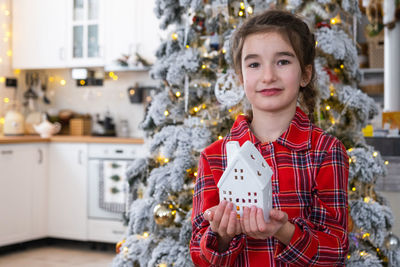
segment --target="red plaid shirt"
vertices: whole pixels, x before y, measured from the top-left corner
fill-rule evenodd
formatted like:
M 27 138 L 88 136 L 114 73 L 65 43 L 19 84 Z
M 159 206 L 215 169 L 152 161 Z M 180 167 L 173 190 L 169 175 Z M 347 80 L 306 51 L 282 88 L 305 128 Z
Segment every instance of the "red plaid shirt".
M 193 231 L 190 246 L 191 256 L 195 266 L 343 266 L 348 250 L 347 221 L 347 206 L 348 158 L 346 150 L 340 141 L 334 137 L 327 134 L 312 124 L 303 112 L 298 107 L 296 113 L 288 128 L 276 141 L 268 143 L 261 143 L 250 130 L 248 122 L 244 116 L 239 116 L 235 122 L 230 132 L 224 139 L 217 141 L 205 149 L 201 154 L 193 199 L 192 226 Z M 273 190 L 273 207 L 284 211 L 288 214 L 290 222 L 295 225 L 295 231 L 290 243 L 286 246 L 274 237 L 263 240 L 254 239 L 243 234 L 238 235 L 233 238 L 227 251 L 221 253 L 217 252 L 217 234 L 211 231 L 208 221 L 204 219 L 203 212 L 219 203 L 219 195 L 217 184 L 227 166 L 227 159 L 225 147 L 226 143 L 232 140 L 239 141 L 240 145 L 249 140 L 253 143 L 273 170 L 272 182 Z

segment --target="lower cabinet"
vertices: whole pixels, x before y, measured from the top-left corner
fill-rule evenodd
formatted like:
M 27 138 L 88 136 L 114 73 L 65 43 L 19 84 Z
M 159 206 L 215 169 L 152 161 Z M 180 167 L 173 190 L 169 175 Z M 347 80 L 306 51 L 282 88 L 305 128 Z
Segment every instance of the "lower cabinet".
M 13 144 L 0 146 L 0 217 L 0 246 L 31 240 L 33 239 L 45 237 L 47 233 L 46 216 L 47 211 L 46 204 L 46 197 L 47 193 L 46 188 L 46 160 L 47 144 Z
M 127 227 L 123 225 L 123 221 L 103 220 L 88 219 L 88 238 L 90 241 L 105 242 L 116 243 L 122 240 L 126 231 Z
M 48 235 L 52 237 L 79 240 L 87 240 L 88 237 L 87 232 L 87 144 L 75 143 L 52 143 L 49 148 L 49 182 L 48 197 Z

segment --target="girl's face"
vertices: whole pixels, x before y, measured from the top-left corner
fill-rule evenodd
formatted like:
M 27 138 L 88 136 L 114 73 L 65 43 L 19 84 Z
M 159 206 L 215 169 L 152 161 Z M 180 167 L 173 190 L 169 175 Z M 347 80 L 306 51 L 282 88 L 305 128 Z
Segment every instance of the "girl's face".
M 253 110 L 253 114 L 264 112 L 278 112 L 288 110 L 293 111 L 296 106 L 300 86 L 306 86 L 311 77 L 311 66 L 306 68 L 307 75 L 302 75 L 301 67 L 298 59 L 291 45 L 277 32 L 269 32 L 267 33 L 260 33 L 247 36 L 244 42 L 241 61 L 242 67 L 242 80 L 246 95 L 252 105 Z

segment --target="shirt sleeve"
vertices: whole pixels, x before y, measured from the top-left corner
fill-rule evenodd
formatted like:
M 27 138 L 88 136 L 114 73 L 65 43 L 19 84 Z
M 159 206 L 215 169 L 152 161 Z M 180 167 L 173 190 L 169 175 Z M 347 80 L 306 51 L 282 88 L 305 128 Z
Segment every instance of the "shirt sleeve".
M 346 149 L 337 139 L 332 147 L 327 153 L 322 162 L 319 170 L 316 176 L 312 194 L 313 196 L 311 212 L 308 218 L 291 218 L 289 221 L 295 225 L 295 229 L 294 234 L 290 242 L 287 246 L 280 242 L 277 243 L 275 258 L 283 262 L 301 266 L 343 266 L 348 252 L 348 236 L 347 232 L 348 216 L 347 190 L 349 163 Z
M 217 234 L 212 231 L 208 221 L 204 219 L 203 213 L 208 209 L 219 204 L 219 196 L 217 187 L 206 157 L 203 152 L 200 157 L 198 168 L 198 175 L 196 181 L 193 198 L 192 223 L 192 235 L 190 245 L 190 253 L 195 266 L 232 266 L 238 256 L 242 252 L 244 245 L 244 236 L 243 234 L 235 236 L 229 245 L 227 251 L 221 253 L 217 252 L 218 244 Z

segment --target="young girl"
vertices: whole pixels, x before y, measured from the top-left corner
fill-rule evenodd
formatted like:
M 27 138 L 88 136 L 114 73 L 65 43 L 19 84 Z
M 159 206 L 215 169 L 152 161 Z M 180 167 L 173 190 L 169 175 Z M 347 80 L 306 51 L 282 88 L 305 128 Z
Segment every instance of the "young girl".
M 347 199 L 348 157 L 345 149 L 339 140 L 325 133 L 310 122 L 314 110 L 315 92 L 313 85 L 314 73 L 315 41 L 307 26 L 302 20 L 287 12 L 275 10 L 251 17 L 238 29 L 233 38 L 232 49 L 235 69 L 244 87 L 246 95 L 252 106 L 252 116 L 239 116 L 227 136 L 206 148 L 201 154 L 193 201 L 192 225 L 193 229 L 190 250 L 193 262 L 197 266 L 343 266 L 348 249 L 347 224 Z M 227 165 L 226 146 L 227 141 L 238 141 L 241 145 L 248 139 L 254 144 L 272 169 L 273 203 L 269 221 L 264 221 L 262 210 L 256 207 L 244 208 L 242 218 L 237 218 L 234 203 L 219 200 L 217 184 Z M 297 106 L 298 102 L 308 115 Z

